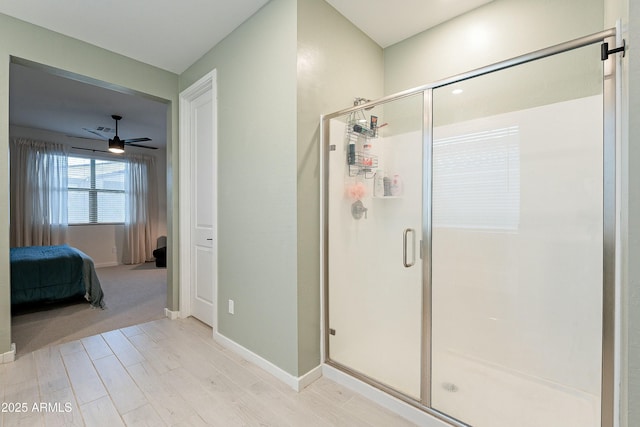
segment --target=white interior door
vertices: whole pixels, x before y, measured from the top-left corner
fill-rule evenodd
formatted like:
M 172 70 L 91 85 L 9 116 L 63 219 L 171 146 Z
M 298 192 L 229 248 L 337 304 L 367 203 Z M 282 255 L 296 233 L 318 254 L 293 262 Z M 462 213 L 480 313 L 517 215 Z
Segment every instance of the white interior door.
M 181 94 L 181 121 L 180 172 L 181 252 L 180 256 L 181 274 L 181 299 L 180 308 L 182 316 L 193 316 L 215 329 L 216 309 L 216 281 L 217 275 L 216 210 L 217 190 L 216 175 L 216 114 L 215 73 L 211 73 Z
M 216 236 L 216 222 L 215 207 L 216 193 L 215 150 L 215 105 L 212 85 L 207 90 L 203 91 L 192 99 L 189 106 L 190 146 L 190 162 L 191 167 L 189 188 L 190 198 L 190 287 L 190 314 L 207 324 L 213 327 L 215 318 L 215 282 L 217 275 L 216 263 L 217 257 L 215 240 Z

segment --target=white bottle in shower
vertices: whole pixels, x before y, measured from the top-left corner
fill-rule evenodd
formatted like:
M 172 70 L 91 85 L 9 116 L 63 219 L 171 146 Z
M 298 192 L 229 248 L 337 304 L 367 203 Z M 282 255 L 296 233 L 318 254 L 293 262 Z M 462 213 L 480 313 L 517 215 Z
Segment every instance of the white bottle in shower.
M 384 197 L 384 171 L 381 169 L 377 169 L 374 178 L 374 197 Z

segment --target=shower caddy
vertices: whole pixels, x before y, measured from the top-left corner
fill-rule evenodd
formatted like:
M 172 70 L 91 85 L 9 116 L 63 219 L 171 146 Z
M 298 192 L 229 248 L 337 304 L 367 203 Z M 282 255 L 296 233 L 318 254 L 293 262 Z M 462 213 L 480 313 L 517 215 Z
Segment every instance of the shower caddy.
M 370 153 L 365 147 L 370 146 L 369 139 L 377 138 L 378 134 L 378 127 L 365 117 L 365 109 L 360 109 L 349 114 L 346 127 L 347 149 L 347 163 L 349 167 L 349 176 L 354 177 L 363 174 L 365 178 L 370 179 L 374 177 L 376 168 L 378 167 L 378 157 Z M 353 106 L 357 106 L 370 101 L 362 98 L 355 98 Z

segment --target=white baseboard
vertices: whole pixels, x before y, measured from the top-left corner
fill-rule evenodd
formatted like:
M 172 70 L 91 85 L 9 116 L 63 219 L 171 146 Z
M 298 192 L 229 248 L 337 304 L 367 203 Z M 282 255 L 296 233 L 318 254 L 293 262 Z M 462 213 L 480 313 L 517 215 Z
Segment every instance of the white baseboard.
M 295 377 L 267 360 L 249 350 L 218 332 L 214 332 L 214 339 L 220 344 L 241 356 L 246 360 L 258 366 L 289 386 L 296 391 L 300 391 L 322 376 L 322 367 L 318 366 L 307 373 L 300 377 Z
M 16 350 L 16 346 L 14 342 L 13 344 L 12 342 L 10 351 L 0 354 L 0 364 L 10 363 L 15 361 Z
M 322 377 L 322 366 L 320 365 L 298 378 L 298 387 L 294 390 L 300 391 L 313 383 L 313 382 Z
M 175 320 L 179 318 L 180 311 L 174 311 L 170 310 L 167 308 L 165 308 L 165 317 L 169 318 L 171 320 Z
M 322 375 L 354 391 L 419 426 L 428 427 L 451 427 L 451 424 L 445 422 L 415 407 L 345 373 L 328 365 L 322 365 Z

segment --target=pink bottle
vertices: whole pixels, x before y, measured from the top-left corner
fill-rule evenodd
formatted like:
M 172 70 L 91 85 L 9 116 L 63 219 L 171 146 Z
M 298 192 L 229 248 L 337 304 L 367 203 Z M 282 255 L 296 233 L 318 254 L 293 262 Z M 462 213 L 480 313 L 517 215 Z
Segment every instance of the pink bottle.
M 391 181 L 391 196 L 401 196 L 403 191 L 403 184 L 401 179 L 399 175 L 398 174 L 394 174 Z

